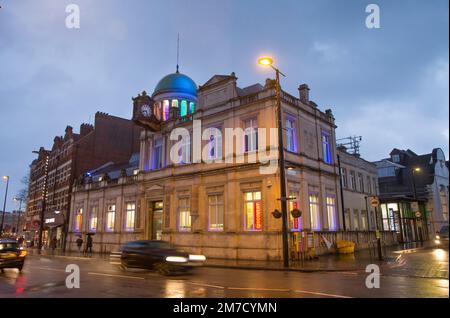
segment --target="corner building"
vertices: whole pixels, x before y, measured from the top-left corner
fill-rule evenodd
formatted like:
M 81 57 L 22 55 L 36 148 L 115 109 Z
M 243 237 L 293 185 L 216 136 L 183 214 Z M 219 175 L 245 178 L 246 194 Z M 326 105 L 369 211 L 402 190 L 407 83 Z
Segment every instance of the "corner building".
M 273 210 L 281 211 L 280 200 L 279 169 L 267 174 L 261 173 L 260 167 L 268 165 L 252 159 L 257 153 L 263 138 L 267 140 L 266 153 L 277 148 L 277 138 L 270 139 L 270 128 L 276 128 L 276 96 L 275 81 L 268 79 L 264 85 L 257 84 L 243 88 L 238 87 L 236 74 L 214 76 L 199 88 L 188 76 L 176 72 L 165 77 L 159 82 L 151 96 L 144 91 L 133 99 L 133 120 L 146 128 L 141 132 L 139 170 L 134 176 L 123 172 L 117 181 L 104 179 L 98 182 L 82 180 L 74 187 L 70 234 L 73 248 L 77 234 L 95 231 L 94 250 L 104 252 L 116 251 L 125 241 L 136 239 L 161 239 L 173 243 L 186 250 L 213 258 L 275 260 L 282 260 L 281 218 L 274 217 Z M 302 213 L 300 218 L 289 217 L 290 243 L 292 252 L 313 246 L 319 254 L 324 249 L 323 236 L 334 242 L 339 236 L 342 222 L 339 210 L 339 174 L 336 162 L 335 125 L 331 110 L 321 111 L 315 103 L 309 99 L 309 87 L 304 84 L 299 87 L 299 97 L 281 91 L 284 132 L 287 188 L 289 197 L 288 212 L 298 208 Z M 186 128 L 189 138 L 171 140 L 170 136 L 176 128 Z M 242 128 L 244 135 L 226 139 L 226 128 Z M 194 143 L 200 139 L 205 158 L 214 163 L 194 160 L 199 156 Z M 96 210 L 95 228 L 89 227 L 92 207 Z M 192 126 L 201 120 L 201 137 Z M 226 147 L 234 142 L 233 152 L 228 154 Z M 170 157 L 171 151 L 176 144 L 180 146 Z M 261 132 L 257 128 L 266 128 L 266 132 Z M 79 218 L 81 209 L 86 212 Z

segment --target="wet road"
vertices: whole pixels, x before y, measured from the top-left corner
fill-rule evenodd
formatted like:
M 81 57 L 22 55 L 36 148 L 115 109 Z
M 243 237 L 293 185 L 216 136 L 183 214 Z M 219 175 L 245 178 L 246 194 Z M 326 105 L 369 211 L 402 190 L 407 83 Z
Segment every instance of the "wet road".
M 380 289 L 367 289 L 365 283 L 368 274 L 363 271 L 339 272 L 317 272 L 311 273 L 213 268 L 199 268 L 192 274 L 188 275 L 164 277 L 152 272 L 141 270 L 129 270 L 124 272 L 106 260 L 95 258 L 29 256 L 22 274 L 14 269 L 6 270 L 0 277 L 0 298 L 9 297 L 167 297 L 175 298 L 182 297 L 212 297 L 216 298 L 233 297 L 272 297 L 276 298 L 327 297 L 337 298 L 358 297 L 449 297 L 448 264 L 448 248 L 410 251 L 398 254 L 398 261 L 394 264 L 381 268 Z M 68 264 L 77 264 L 80 269 L 80 289 L 68 289 L 65 282 L 68 275 L 65 270 Z

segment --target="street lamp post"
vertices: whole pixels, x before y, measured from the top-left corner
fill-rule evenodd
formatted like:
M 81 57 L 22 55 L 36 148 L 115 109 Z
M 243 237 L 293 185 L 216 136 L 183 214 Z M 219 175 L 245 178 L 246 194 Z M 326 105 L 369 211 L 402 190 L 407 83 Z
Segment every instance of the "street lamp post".
M 280 199 L 282 212 L 282 233 L 283 255 L 283 264 L 285 268 L 289 267 L 289 261 L 288 230 L 287 232 L 288 224 L 287 197 L 286 192 L 285 162 L 284 155 L 283 130 L 282 121 L 281 100 L 281 96 L 280 75 L 285 76 L 279 69 L 273 66 L 273 60 L 269 57 L 263 57 L 258 60 L 259 64 L 263 66 L 270 66 L 276 73 L 276 95 L 277 111 L 278 133 L 278 144 L 279 158 L 280 180 L 280 191 L 281 195 Z
M 419 211 L 412 211 L 415 212 L 420 212 L 420 210 L 418 200 L 417 189 L 415 179 L 415 174 L 418 173 L 422 172 L 422 170 L 420 167 L 416 167 L 411 170 L 412 177 L 413 195 L 413 197 L 415 202 L 417 202 L 417 204 Z M 428 236 L 428 228 L 426 216 L 426 210 L 423 217 L 423 218 L 425 225 L 425 234 L 427 238 Z M 423 239 L 424 238 L 420 237 L 420 240 L 423 241 Z M 415 218 L 414 221 L 415 224 L 417 222 Z
M 21 198 L 14 197 L 13 200 L 15 201 L 19 201 L 19 206 L 18 217 L 17 224 L 16 233 L 19 234 L 19 230 L 20 224 L 21 213 L 22 203 L 23 199 Z
M 3 235 L 4 221 L 6 206 L 8 190 L 9 185 L 9 181 L 10 177 L 8 176 L 3 176 L 3 180 L 7 181 L 6 182 L 6 187 L 4 201 L 3 207 L 2 218 L 0 229 L 0 237 Z

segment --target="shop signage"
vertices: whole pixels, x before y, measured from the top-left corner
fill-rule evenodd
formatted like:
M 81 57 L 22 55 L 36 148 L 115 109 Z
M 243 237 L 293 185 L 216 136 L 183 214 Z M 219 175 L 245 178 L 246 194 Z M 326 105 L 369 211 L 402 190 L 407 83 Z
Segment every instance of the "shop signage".
M 49 219 L 45 219 L 45 223 L 47 224 L 50 223 L 54 223 L 55 222 L 55 218 L 47 218 Z

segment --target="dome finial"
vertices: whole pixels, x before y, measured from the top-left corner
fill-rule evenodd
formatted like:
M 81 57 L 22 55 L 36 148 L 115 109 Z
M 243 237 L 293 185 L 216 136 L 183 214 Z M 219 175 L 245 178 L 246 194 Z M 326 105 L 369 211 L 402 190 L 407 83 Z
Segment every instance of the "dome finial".
M 177 43 L 177 62 L 176 69 L 176 73 L 179 73 L 179 34 L 178 32 Z

